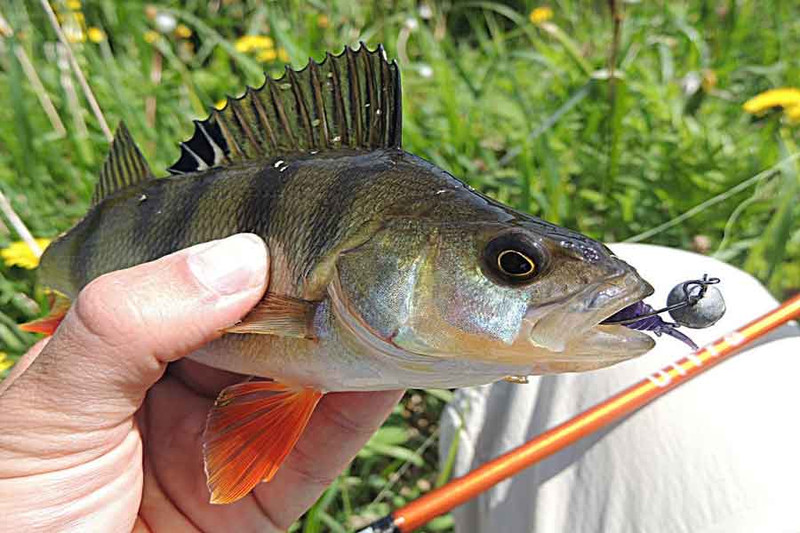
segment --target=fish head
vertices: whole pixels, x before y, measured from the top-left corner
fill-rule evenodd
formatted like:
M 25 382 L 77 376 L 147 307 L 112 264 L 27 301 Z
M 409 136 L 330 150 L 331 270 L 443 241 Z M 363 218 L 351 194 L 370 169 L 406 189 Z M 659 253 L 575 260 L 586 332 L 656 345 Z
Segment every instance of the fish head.
M 460 358 L 520 366 L 531 374 L 586 370 L 602 367 L 640 355 L 653 348 L 654 342 L 647 334 L 618 325 L 600 324 L 615 312 L 652 294 L 653 288 L 631 267 L 598 242 L 576 233 L 531 217 L 505 222 L 418 223 L 404 222 L 391 224 L 365 244 L 343 255 L 338 264 L 339 276 L 338 297 L 351 315 L 376 336 L 409 353 L 435 357 Z

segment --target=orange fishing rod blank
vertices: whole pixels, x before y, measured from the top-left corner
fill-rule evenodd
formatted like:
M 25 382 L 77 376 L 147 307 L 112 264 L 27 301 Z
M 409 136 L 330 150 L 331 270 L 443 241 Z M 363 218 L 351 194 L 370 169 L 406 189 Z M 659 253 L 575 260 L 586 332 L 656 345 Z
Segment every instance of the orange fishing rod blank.
M 525 444 L 492 460 L 462 477 L 458 478 L 393 512 L 391 524 L 393 530 L 405 533 L 412 531 L 440 515 L 475 497 L 490 487 L 640 408 L 654 399 L 719 363 L 747 344 L 789 321 L 800 317 L 800 294 L 774 310 L 652 375 L 569 420 L 549 430 Z

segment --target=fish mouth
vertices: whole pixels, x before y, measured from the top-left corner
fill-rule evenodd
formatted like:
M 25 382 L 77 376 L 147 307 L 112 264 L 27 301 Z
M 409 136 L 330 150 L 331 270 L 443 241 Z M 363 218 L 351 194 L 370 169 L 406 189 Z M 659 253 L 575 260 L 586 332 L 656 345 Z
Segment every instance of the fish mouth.
M 647 334 L 616 324 L 603 324 L 602 322 L 620 310 L 645 298 L 655 290 L 632 269 L 626 269 L 623 273 L 593 284 L 564 300 L 528 310 L 523 320 L 523 334 L 534 347 L 551 353 L 553 362 L 575 361 L 576 357 L 592 359 L 603 362 L 602 366 L 641 355 L 653 348 L 655 341 Z

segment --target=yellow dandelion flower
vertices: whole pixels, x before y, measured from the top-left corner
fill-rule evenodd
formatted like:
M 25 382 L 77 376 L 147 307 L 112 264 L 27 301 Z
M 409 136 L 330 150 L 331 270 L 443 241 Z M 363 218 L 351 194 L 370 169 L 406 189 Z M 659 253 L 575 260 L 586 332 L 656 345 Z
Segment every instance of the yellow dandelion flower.
M 145 41 L 150 44 L 154 43 L 155 42 L 159 39 L 160 35 L 157 32 L 150 30 L 146 32 L 145 31 L 144 37 L 143 35 Z
M 290 59 L 289 55 L 286 49 L 282 47 L 281 46 L 278 50 L 277 55 L 279 60 L 284 63 L 289 63 Z
M 90 41 L 94 43 L 99 43 L 105 40 L 105 33 L 100 29 L 96 27 L 90 27 L 87 31 L 87 36 Z
M 762 114 L 771 109 L 780 107 L 786 110 L 794 106 L 800 106 L 800 89 L 792 88 L 780 88 L 768 90 L 750 99 L 743 104 L 744 111 L 753 114 Z
M 317 17 L 317 26 L 320 28 L 325 28 L 329 27 L 330 23 L 330 21 L 327 15 L 323 14 L 319 14 Z
M 67 8 L 71 10 L 76 11 L 80 10 L 82 5 L 81 0 L 67 0 L 66 4 Z
M 217 110 L 221 110 L 225 107 L 227 103 L 227 99 L 220 99 L 222 100 L 218 100 L 214 105 L 214 106 Z
M 0 352 L 0 372 L 3 372 L 11 368 L 15 364 L 8 356 L 5 352 Z
M 274 48 L 268 48 L 261 51 L 256 55 L 256 59 L 260 62 L 270 62 L 274 61 L 277 57 L 277 53 Z
M 253 51 L 262 51 L 274 47 L 274 42 L 272 38 L 268 36 L 256 35 L 246 35 L 239 38 L 235 43 L 236 50 L 242 53 L 245 53 Z
M 542 6 L 536 8 L 532 10 L 529 16 L 531 23 L 538 25 L 548 21 L 553 18 L 553 11 L 550 7 L 546 6 Z
M 183 24 L 179 24 L 174 31 L 175 36 L 180 38 L 187 39 L 192 36 L 192 30 L 187 26 Z
M 7 266 L 16 266 L 27 269 L 35 269 L 39 263 L 39 259 L 25 242 L 21 241 L 11 243 L 8 247 L 0 250 L 0 257 Z M 38 238 L 34 240 L 38 246 L 43 250 L 50 244 L 51 240 L 44 238 Z

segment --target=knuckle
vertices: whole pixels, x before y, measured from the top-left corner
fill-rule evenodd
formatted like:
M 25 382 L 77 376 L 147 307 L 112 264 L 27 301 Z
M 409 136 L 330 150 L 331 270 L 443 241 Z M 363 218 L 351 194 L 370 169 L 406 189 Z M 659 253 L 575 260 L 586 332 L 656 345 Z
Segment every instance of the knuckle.
M 88 284 L 79 294 L 74 308 L 76 319 L 88 333 L 96 337 L 106 344 L 115 346 L 129 342 L 144 325 L 142 316 L 130 296 L 130 292 L 122 281 L 114 274 L 100 276 Z

